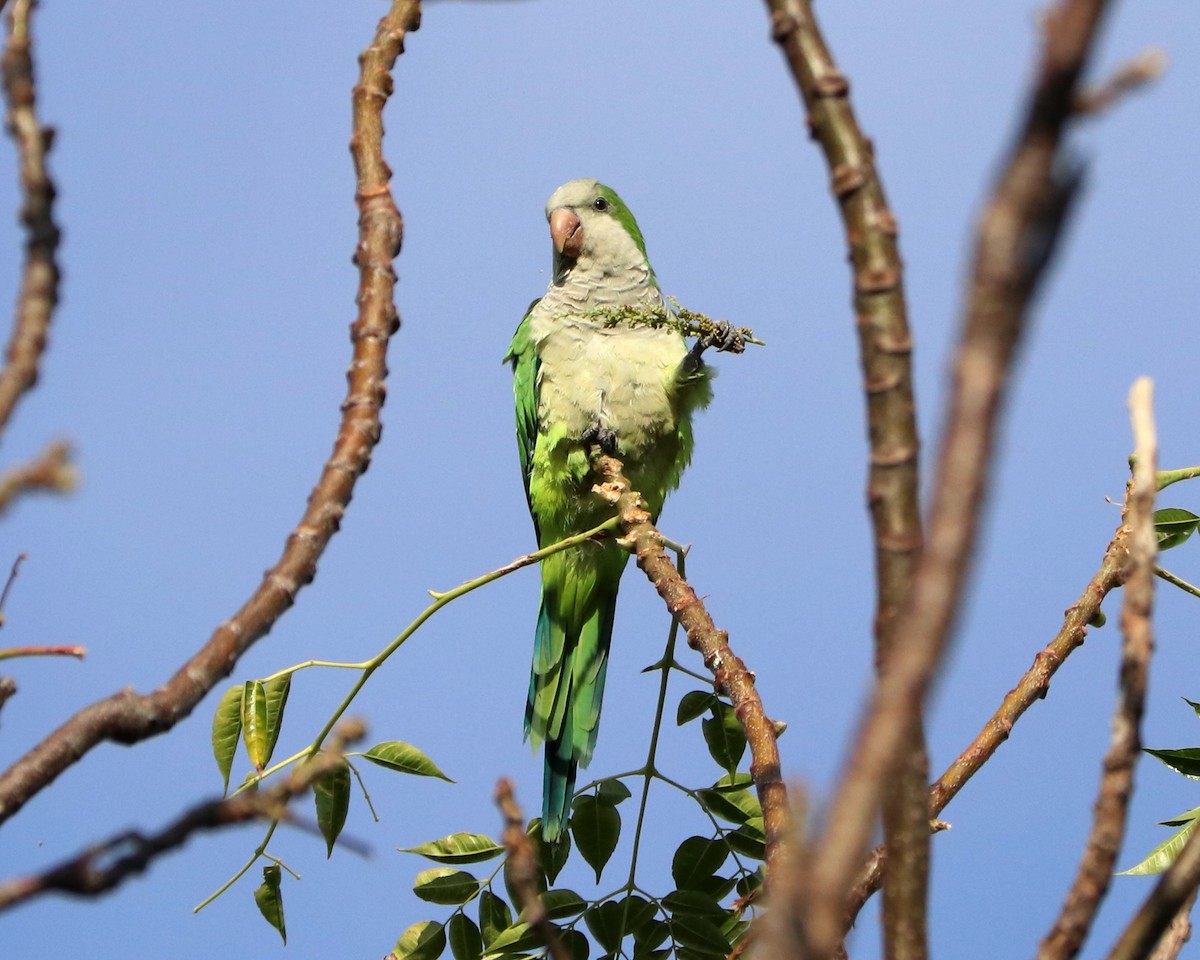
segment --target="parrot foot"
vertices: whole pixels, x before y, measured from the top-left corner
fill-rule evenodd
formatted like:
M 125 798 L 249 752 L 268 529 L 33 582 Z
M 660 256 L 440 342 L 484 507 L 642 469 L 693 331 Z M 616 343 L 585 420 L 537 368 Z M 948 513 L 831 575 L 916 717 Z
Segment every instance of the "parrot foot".
M 586 447 L 596 444 L 604 454 L 614 457 L 618 456 L 618 449 L 617 436 L 615 432 L 603 426 L 600 422 L 596 421 L 588 427 L 581 437 L 581 443 Z
M 729 320 L 717 320 L 712 332 L 701 338 L 705 347 L 713 347 L 722 352 L 742 353 L 745 349 L 745 338 Z
M 717 320 L 711 331 L 699 337 L 685 358 L 683 364 L 684 372 L 690 374 L 699 370 L 702 365 L 702 356 L 705 350 L 711 347 L 723 352 L 743 353 L 746 345 L 744 336 L 727 320 Z

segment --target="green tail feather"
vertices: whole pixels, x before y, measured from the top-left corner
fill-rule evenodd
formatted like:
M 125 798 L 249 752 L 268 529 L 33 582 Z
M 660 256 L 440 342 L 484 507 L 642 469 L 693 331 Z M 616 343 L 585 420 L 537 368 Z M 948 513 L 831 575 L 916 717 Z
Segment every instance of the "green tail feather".
M 542 834 L 549 843 L 557 839 L 567 824 L 578 767 L 589 763 L 597 737 L 619 580 L 627 555 L 612 547 L 597 552 L 593 546 L 586 555 L 576 549 L 543 561 L 542 597 L 536 629 L 533 662 L 525 720 L 525 736 L 545 745 Z

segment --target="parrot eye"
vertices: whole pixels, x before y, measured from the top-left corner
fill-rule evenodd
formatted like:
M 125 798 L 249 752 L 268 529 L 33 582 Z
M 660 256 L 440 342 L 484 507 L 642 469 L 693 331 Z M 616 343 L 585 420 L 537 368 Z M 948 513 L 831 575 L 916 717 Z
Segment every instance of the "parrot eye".
M 592 205 L 594 209 L 601 212 L 606 212 L 609 208 L 609 202 L 604 197 L 599 197 L 594 200 Z

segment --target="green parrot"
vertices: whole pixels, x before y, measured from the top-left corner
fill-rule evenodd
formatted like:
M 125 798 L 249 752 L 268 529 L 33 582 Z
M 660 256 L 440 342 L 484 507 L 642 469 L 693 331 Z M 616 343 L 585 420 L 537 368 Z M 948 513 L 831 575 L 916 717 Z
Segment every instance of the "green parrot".
M 706 347 L 739 351 L 744 341 L 726 321 L 690 349 L 677 330 L 609 321 L 588 314 L 600 308 L 632 307 L 658 312 L 669 309 L 647 258 L 644 239 L 629 208 L 612 189 L 594 180 L 577 178 L 556 189 L 545 207 L 553 246 L 553 272 L 546 294 L 532 303 L 517 330 L 505 358 L 513 367 L 518 446 L 527 499 L 540 547 L 600 524 L 613 512 L 594 492 L 589 462 L 593 445 L 623 460 L 626 474 L 656 519 L 668 492 L 676 487 L 693 454 L 692 413 L 710 402 L 712 370 L 701 361 Z M 541 835 L 551 843 L 560 836 L 568 820 L 578 765 L 587 766 L 596 743 L 618 587 L 629 554 L 610 539 L 602 543 L 586 542 L 542 561 L 541 594 L 524 726 L 526 738 L 546 745 Z

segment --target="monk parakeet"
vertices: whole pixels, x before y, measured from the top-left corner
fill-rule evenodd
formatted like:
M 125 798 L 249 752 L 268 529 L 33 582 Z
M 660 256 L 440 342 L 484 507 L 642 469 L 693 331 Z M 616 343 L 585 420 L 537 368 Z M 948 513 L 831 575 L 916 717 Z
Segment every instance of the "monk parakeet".
M 711 372 L 700 357 L 706 346 L 740 350 L 740 337 L 728 323 L 690 349 L 676 329 L 621 323 L 594 314 L 606 308 L 632 307 L 654 312 L 669 310 L 647 257 L 644 239 L 630 210 L 612 189 L 592 179 L 577 179 L 558 187 L 545 207 L 553 246 L 553 273 L 546 294 L 531 305 L 516 332 L 505 359 L 513 366 L 518 446 L 528 502 L 540 547 L 596 526 L 612 515 L 612 508 L 592 492 L 589 459 L 593 445 L 621 459 L 627 476 L 656 518 L 669 491 L 675 488 L 693 453 L 691 414 L 709 402 Z M 568 819 L 578 766 L 588 764 L 596 742 L 618 586 L 629 555 L 610 539 L 602 543 L 589 542 L 543 560 L 541 567 L 541 594 L 525 720 L 525 736 L 545 745 L 542 836 L 551 843 L 559 837 Z

